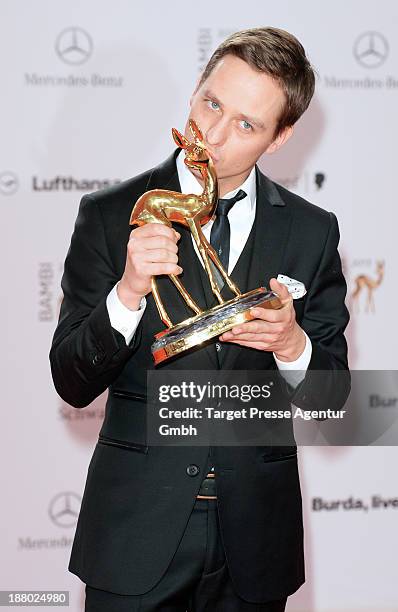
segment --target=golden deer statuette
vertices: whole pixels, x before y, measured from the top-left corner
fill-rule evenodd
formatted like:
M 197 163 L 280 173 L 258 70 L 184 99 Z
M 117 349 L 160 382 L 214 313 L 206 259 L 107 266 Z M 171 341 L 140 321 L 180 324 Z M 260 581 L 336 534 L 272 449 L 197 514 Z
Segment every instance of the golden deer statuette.
M 232 291 L 238 296 L 242 293 L 224 269 L 214 249 L 203 234 L 201 227 L 209 221 L 216 207 L 218 199 L 218 189 L 217 178 L 214 165 L 203 143 L 203 137 L 201 131 L 195 122 L 190 118 L 189 125 L 194 141 L 190 142 L 177 130 L 173 127 L 172 132 L 175 143 L 185 151 L 185 164 L 190 168 L 195 168 L 201 171 L 204 182 L 203 192 L 199 195 L 182 193 L 168 190 L 156 189 L 144 193 L 137 201 L 131 213 L 130 224 L 143 225 L 147 223 L 161 223 L 171 227 L 173 222 L 177 223 L 189 228 L 195 241 L 209 278 L 212 290 L 220 304 L 224 303 L 212 269 L 210 263 L 211 259 Z M 169 276 L 187 304 L 197 314 L 202 314 L 201 309 L 186 290 L 178 276 L 171 274 Z M 151 278 L 152 291 L 161 319 L 170 329 L 173 325 L 169 316 L 165 309 L 160 296 L 155 278 Z

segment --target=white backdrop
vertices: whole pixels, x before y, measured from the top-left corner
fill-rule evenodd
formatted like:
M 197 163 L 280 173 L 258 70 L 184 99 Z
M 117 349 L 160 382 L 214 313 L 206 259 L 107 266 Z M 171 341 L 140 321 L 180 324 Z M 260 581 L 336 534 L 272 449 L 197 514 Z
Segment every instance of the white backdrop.
M 394 279 L 398 275 L 395 232 L 398 216 L 395 203 L 398 82 L 398 6 L 394 0 L 333 2 L 281 0 L 276 3 L 222 0 L 215 3 L 100 1 L 0 0 L 1 129 L 0 156 L 1 251 L 5 332 L 2 336 L 3 385 L 1 589 L 70 589 L 72 610 L 83 610 L 83 585 L 66 570 L 87 467 L 103 417 L 104 396 L 82 411 L 67 406 L 56 396 L 50 377 L 48 353 L 59 307 L 62 268 L 81 195 L 109 183 L 131 177 L 163 160 L 172 149 L 171 126 L 183 129 L 191 93 L 200 70 L 218 43 L 234 30 L 263 25 L 282 27 L 298 36 L 318 72 L 317 95 L 298 126 L 294 138 L 276 155 L 262 159 L 261 168 L 270 176 L 311 201 L 337 214 L 341 232 L 341 253 L 349 286 L 348 302 L 352 316 L 348 332 L 352 369 L 396 369 Z M 287 612 L 389 612 L 398 610 L 398 528 L 397 448 L 391 446 L 300 448 L 306 539 L 306 584 L 288 601 Z M 362 509 L 355 509 L 351 500 L 363 500 Z M 383 498 L 376 509 L 371 496 Z M 362 284 L 356 299 L 354 289 Z

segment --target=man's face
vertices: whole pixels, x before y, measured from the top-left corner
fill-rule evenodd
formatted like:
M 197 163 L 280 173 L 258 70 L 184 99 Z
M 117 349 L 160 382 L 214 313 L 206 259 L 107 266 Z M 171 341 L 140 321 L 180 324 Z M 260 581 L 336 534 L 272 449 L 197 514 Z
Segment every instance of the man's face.
M 190 101 L 191 110 L 188 119 L 194 119 L 202 131 L 204 142 L 214 162 L 218 178 L 231 189 L 243 182 L 258 159 L 264 152 L 271 153 L 278 149 L 290 136 L 293 128 L 288 128 L 275 137 L 276 128 L 285 100 L 284 93 L 277 83 L 269 76 L 254 69 L 238 57 L 226 54 L 215 67 L 207 79 L 193 94 Z M 187 139 L 192 140 L 187 120 L 185 135 Z

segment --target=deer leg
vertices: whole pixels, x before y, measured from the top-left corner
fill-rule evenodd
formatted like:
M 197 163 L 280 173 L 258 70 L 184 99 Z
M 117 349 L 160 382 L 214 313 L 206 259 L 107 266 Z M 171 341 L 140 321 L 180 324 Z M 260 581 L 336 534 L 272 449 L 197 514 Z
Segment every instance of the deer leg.
M 370 298 L 370 293 L 368 288 L 367 290 L 366 297 L 366 301 L 365 312 L 369 312 Z
M 356 294 L 353 299 L 353 309 L 355 313 L 358 313 L 359 311 L 359 296 L 360 295 Z
M 208 241 L 201 230 L 200 225 L 199 226 L 199 232 L 202 239 L 203 244 L 206 251 L 206 257 L 210 257 L 215 265 L 217 267 L 228 286 L 231 290 L 234 293 L 238 296 L 241 295 L 241 292 L 237 286 L 229 276 L 223 267 L 218 257 L 216 252 L 212 246 Z
M 207 243 L 208 247 L 208 253 L 213 262 L 217 267 L 228 286 L 231 290 L 234 293 L 238 296 L 241 295 L 241 291 L 224 269 L 214 249 L 211 244 L 207 242 L 205 236 L 204 238 Z
M 165 309 L 160 296 L 154 276 L 151 276 L 151 286 L 152 292 L 159 314 L 161 319 L 166 326 L 170 328 L 173 326 L 172 322 L 169 317 Z
M 181 295 L 187 304 L 196 314 L 200 314 L 203 312 L 187 291 L 181 282 L 178 276 L 170 274 L 169 276 L 179 291 Z
M 351 296 L 351 301 L 353 312 L 358 312 L 359 290 L 358 286 L 356 286 L 356 288 L 352 291 Z
M 373 293 L 373 289 L 371 292 L 370 290 L 369 297 L 370 310 L 373 314 L 375 311 L 375 307 Z
M 225 300 L 222 297 L 209 262 L 208 255 L 206 251 L 206 247 L 203 240 L 205 238 L 201 229 L 200 224 L 193 219 L 187 218 L 187 221 L 191 232 L 198 247 L 199 252 L 204 263 L 206 271 L 210 281 L 212 291 L 216 296 L 220 304 L 224 303 Z

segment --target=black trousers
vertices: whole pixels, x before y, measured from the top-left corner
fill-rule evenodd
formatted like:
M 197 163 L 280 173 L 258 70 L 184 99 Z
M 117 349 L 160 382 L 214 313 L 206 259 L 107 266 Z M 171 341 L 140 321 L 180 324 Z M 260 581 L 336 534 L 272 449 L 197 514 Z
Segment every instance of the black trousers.
M 197 499 L 180 544 L 167 570 L 159 582 L 146 594 L 134 596 L 116 594 L 91 587 L 86 584 L 86 597 L 85 612 L 153 612 L 157 611 L 172 612 L 285 612 L 286 599 L 261 604 L 244 601 L 236 593 L 230 578 L 220 534 L 216 501 Z

